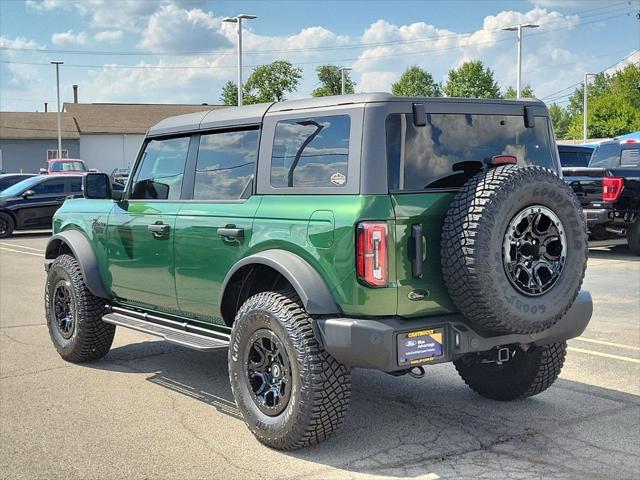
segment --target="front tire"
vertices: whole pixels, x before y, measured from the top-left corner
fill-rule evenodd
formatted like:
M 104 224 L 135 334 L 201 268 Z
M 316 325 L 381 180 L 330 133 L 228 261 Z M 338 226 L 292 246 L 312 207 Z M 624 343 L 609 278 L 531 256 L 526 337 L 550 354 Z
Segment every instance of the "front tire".
M 104 299 L 95 296 L 86 287 L 78 261 L 70 255 L 61 255 L 54 260 L 49 268 L 45 290 L 45 308 L 47 323 L 51 339 L 57 351 L 64 360 L 76 363 L 99 359 L 106 355 L 111 347 L 115 332 L 115 326 L 102 321 L 102 316 L 107 313 Z
M 13 219 L 9 214 L 4 212 L 0 212 L 0 238 L 7 238 L 11 236 L 15 227 L 15 223 Z
M 553 384 L 558 377 L 564 363 L 567 347 L 566 342 L 560 342 L 538 347 L 531 347 L 525 351 L 521 346 L 509 346 L 510 358 L 507 362 L 496 362 L 496 351 L 467 354 L 454 362 L 457 371 L 468 386 L 477 393 L 487 398 L 502 401 L 506 401 L 529 397 L 541 393 Z
M 322 441 L 339 428 L 348 408 L 351 386 L 350 370 L 324 351 L 315 337 L 310 318 L 301 305 L 298 297 L 291 289 L 283 292 L 264 292 L 254 295 L 245 302 L 237 313 L 231 336 L 228 361 L 231 386 L 236 403 L 249 429 L 260 442 L 270 447 L 282 450 L 292 450 L 312 445 Z

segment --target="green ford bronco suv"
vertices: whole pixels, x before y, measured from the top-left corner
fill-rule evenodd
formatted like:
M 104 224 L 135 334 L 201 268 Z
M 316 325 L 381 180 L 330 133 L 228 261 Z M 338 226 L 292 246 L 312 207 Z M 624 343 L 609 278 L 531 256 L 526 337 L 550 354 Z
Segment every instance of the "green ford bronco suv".
M 536 395 L 555 382 L 565 359 L 567 339 L 581 335 L 593 313 L 590 294 L 580 291 L 586 265 L 587 235 L 580 204 L 559 176 L 559 162 L 548 112 L 543 102 L 397 97 L 386 94 L 360 94 L 229 108 L 169 118 L 150 128 L 124 192 L 112 191 L 106 174 L 87 174 L 83 183 L 84 198 L 67 200 L 54 217 L 54 233 L 46 247 L 46 315 L 52 341 L 61 356 L 72 363 L 95 360 L 108 354 L 117 325 L 158 336 L 169 342 L 202 351 L 228 347 L 228 368 L 233 395 L 248 427 L 261 442 L 277 449 L 295 449 L 322 441 L 341 425 L 349 404 L 352 368 L 375 369 L 395 375 L 424 376 L 426 365 L 452 361 L 464 381 L 480 395 L 501 401 Z

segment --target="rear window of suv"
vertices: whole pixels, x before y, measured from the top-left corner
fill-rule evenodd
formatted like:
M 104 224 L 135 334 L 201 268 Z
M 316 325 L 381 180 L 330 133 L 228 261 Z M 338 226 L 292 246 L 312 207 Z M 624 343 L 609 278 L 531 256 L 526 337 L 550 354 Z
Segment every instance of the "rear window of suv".
M 387 117 L 386 124 L 388 170 L 390 191 L 419 191 L 429 188 L 459 188 L 472 176 L 484 168 L 484 163 L 496 155 L 515 155 L 518 165 L 538 165 L 556 171 L 555 157 L 552 152 L 547 118 L 536 116 L 535 127 L 525 128 L 523 116 L 455 114 L 426 114 L 427 125 L 418 127 L 414 125 L 412 115 L 394 114 Z

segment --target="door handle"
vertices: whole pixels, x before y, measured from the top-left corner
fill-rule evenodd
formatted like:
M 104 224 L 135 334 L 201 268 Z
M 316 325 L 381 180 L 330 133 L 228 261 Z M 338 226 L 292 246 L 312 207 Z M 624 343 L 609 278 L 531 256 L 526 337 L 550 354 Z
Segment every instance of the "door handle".
M 423 232 L 422 225 L 418 224 L 415 224 L 411 226 L 412 232 L 411 236 L 413 245 L 412 259 L 412 276 L 415 278 L 421 278 L 423 275 L 423 261 L 424 257 L 423 236 Z
M 164 239 L 168 238 L 169 234 L 170 226 L 166 224 L 161 223 L 155 223 L 148 226 L 148 231 L 156 238 L 160 239 Z
M 236 238 L 243 238 L 244 236 L 244 229 L 240 228 L 228 228 L 224 227 L 226 228 L 218 228 L 217 230 L 217 234 L 219 237 Z

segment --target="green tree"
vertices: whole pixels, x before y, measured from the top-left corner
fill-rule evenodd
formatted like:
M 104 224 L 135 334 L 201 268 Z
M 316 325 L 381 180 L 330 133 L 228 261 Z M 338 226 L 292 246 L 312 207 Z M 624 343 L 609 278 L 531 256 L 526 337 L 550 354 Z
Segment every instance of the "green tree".
M 312 91 L 311 96 L 318 97 L 336 95 L 340 95 L 342 92 L 342 74 L 339 67 L 334 65 L 323 65 L 316 68 L 318 79 L 321 85 Z M 355 84 L 352 80 L 348 71 L 345 71 L 345 93 L 354 93 Z
M 557 139 L 563 139 L 567 138 L 568 130 L 571 121 L 571 117 L 566 109 L 555 103 L 549 107 L 549 111 L 552 122 Z
M 587 88 L 588 102 L 588 113 L 587 118 L 589 138 L 607 138 L 635 131 L 640 130 L 640 65 L 630 64 L 623 69 L 618 71 L 611 75 L 599 74 Z M 568 135 L 572 138 L 583 138 L 583 87 L 582 85 L 570 96 L 569 111 L 571 118 Z
M 444 93 L 448 96 L 453 97 L 482 98 L 501 98 L 500 90 L 497 83 L 494 78 L 494 72 L 490 69 L 485 67 L 481 61 L 472 61 L 463 63 L 458 69 L 453 69 L 449 70 L 447 81 L 443 89 Z
M 223 105 L 230 105 L 235 106 L 238 104 L 237 85 L 235 82 L 229 81 L 225 83 L 222 89 L 221 94 L 219 98 Z
M 522 98 L 535 98 L 535 95 L 531 86 L 527 84 L 522 88 L 521 95 Z M 517 91 L 513 87 L 509 86 L 505 92 L 502 98 L 511 99 L 517 99 Z
M 285 94 L 296 91 L 302 76 L 302 69 L 293 66 L 290 62 L 279 60 L 269 64 L 256 67 L 249 77 L 243 89 L 243 99 L 245 104 L 280 101 L 286 100 Z
M 402 75 L 398 81 L 392 84 L 392 94 L 399 96 L 414 96 L 437 97 L 442 96 L 440 84 L 434 81 L 433 77 L 430 73 L 416 65 L 408 68 Z

